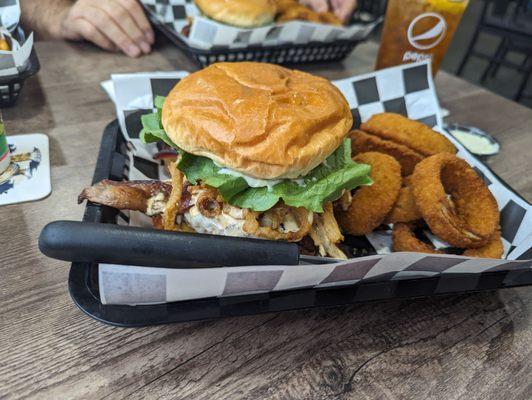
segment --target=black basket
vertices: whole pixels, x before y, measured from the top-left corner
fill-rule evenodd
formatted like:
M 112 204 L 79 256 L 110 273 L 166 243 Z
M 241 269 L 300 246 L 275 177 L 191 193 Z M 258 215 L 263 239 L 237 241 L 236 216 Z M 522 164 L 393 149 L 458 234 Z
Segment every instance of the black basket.
M 469 274 L 451 273 L 430 277 L 414 277 L 402 280 L 364 281 L 354 285 L 297 289 L 226 297 L 215 297 L 152 305 L 103 305 L 99 299 L 98 264 L 84 263 L 72 263 L 69 276 L 69 291 L 75 303 L 83 312 L 99 321 L 115 326 L 132 327 L 190 321 L 310 308 L 335 306 L 377 300 L 433 296 L 445 294 L 456 294 L 532 284 L 532 270 L 507 270 L 491 271 L 479 274 Z M 126 163 L 127 145 L 119 129 L 118 122 L 114 121 L 106 127 L 103 135 L 99 154 L 93 179 L 93 184 L 103 179 L 123 180 Z M 119 211 L 109 207 L 88 203 L 82 221 L 116 224 Z
M 265 62 L 279 64 L 293 64 L 317 62 L 325 62 L 340 61 L 346 58 L 355 47 L 367 39 L 355 40 L 339 40 L 332 42 L 313 42 L 302 44 L 285 44 L 273 46 L 257 46 L 241 48 L 215 47 L 207 50 L 191 47 L 178 37 L 173 30 L 158 21 L 150 15 L 150 18 L 153 24 L 175 44 L 189 56 L 201 68 L 217 62 L 232 61 L 252 61 Z
M 355 47 L 360 42 L 356 41 L 347 41 L 343 40 L 328 44 L 320 43 L 312 43 L 301 45 L 287 44 L 278 46 L 264 47 L 252 47 L 241 49 L 221 49 L 201 50 L 188 47 L 188 51 L 195 60 L 203 67 L 207 66 L 213 63 L 227 61 L 255 61 L 279 64 L 291 64 L 313 62 L 327 62 L 343 60 Z
M 40 68 L 40 64 L 34 47 L 32 50 L 27 64 L 23 70 L 16 75 L 0 77 L 0 108 L 5 108 L 13 106 L 16 102 L 23 87 L 26 79 L 36 74 Z M 21 43 L 25 40 L 25 36 L 21 27 L 19 26 L 12 35 Z

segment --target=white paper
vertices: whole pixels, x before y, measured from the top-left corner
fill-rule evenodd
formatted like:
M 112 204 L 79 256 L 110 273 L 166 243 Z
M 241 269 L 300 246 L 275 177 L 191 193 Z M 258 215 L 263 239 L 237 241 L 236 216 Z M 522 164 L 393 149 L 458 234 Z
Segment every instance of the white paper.
M 0 26 L 5 27 L 9 31 L 13 31 L 19 23 L 21 12 L 19 0 L 2 0 L 0 3 Z
M 12 50 L 8 51 L 0 50 L 0 76 L 15 76 L 22 72 L 28 61 L 33 47 L 33 33 L 31 33 L 24 43 L 21 45 L 13 38 L 9 35 L 11 38 Z

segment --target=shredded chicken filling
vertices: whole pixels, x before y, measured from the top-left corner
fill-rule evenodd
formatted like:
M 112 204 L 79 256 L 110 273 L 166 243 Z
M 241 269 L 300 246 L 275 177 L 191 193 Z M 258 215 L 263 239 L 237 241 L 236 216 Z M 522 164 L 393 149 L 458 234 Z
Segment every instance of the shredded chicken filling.
M 308 235 L 312 238 L 321 255 L 329 255 L 336 258 L 347 258 L 335 244 L 343 239 L 333 214 L 331 203 L 327 203 L 322 214 L 315 214 L 305 209 L 287 206 L 281 202 L 266 212 L 257 212 L 233 206 L 224 201 L 216 189 L 203 185 L 191 185 L 172 162 L 169 169 L 172 174 L 171 182 L 151 181 L 123 182 L 103 181 L 92 187 L 84 190 L 79 201 L 86 199 L 93 202 L 121 209 L 140 210 L 153 218 L 155 228 L 168 230 L 191 231 L 229 236 L 248 237 L 298 242 Z

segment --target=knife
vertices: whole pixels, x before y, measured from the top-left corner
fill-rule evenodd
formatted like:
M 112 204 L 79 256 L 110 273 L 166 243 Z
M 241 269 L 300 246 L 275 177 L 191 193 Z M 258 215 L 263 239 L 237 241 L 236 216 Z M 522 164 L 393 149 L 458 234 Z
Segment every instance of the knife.
M 248 238 L 181 232 L 166 231 L 100 223 L 69 221 L 55 221 L 46 225 L 41 232 L 39 239 L 39 249 L 45 255 L 51 258 L 67 261 L 175 268 L 266 265 L 297 265 L 299 261 L 299 247 L 294 243 Z

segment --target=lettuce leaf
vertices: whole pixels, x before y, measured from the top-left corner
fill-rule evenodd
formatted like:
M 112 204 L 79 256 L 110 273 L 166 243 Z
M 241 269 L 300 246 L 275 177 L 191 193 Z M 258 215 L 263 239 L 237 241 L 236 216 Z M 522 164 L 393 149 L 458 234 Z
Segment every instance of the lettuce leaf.
M 233 205 L 258 211 L 265 211 L 272 207 L 281 199 L 288 205 L 296 207 L 302 207 L 314 212 L 323 212 L 323 204 L 328 201 L 333 201 L 339 198 L 344 190 L 351 190 L 362 185 L 368 185 L 372 183 L 369 177 L 370 166 L 365 164 L 359 164 L 352 161 L 350 142 L 347 138 L 340 147 L 320 165 L 304 177 L 297 180 L 284 180 L 270 188 L 266 187 L 249 187 L 245 179 L 231 175 L 219 173 L 221 168 L 215 165 L 213 161 L 207 158 L 184 153 L 177 166 L 185 175 L 190 182 L 195 183 L 200 180 L 210 186 L 217 188 L 224 199 Z
M 228 203 L 243 208 L 247 208 L 260 212 L 265 211 L 273 207 L 279 200 L 283 200 L 285 204 L 296 207 L 303 207 L 313 212 L 323 212 L 323 203 L 338 199 L 341 195 L 343 190 L 351 190 L 359 186 L 372 184 L 369 174 L 370 170 L 370 165 L 354 163 L 351 158 L 351 147 L 350 140 L 346 139 L 339 148 L 322 163 L 301 179 L 293 180 L 285 180 L 271 187 L 250 187 L 244 178 L 222 173 L 217 165 L 209 158 L 193 155 L 182 151 L 175 145 L 165 133 L 160 121 L 160 111 L 165 98 L 159 98 L 154 99 L 158 112 L 142 116 L 142 122 L 143 128 L 140 135 L 141 139 L 147 143 L 161 140 L 178 150 L 181 156 L 176 168 L 181 170 L 193 185 L 201 181 L 210 186 L 217 188 L 221 195 Z
M 165 99 L 163 96 L 157 96 L 154 100 L 154 105 L 158 111 L 149 114 L 141 115 L 141 121 L 143 128 L 139 134 L 139 139 L 145 143 L 151 143 L 161 141 L 172 147 L 176 148 L 175 144 L 171 140 L 164 131 L 161 121 L 161 117 L 162 109 Z

